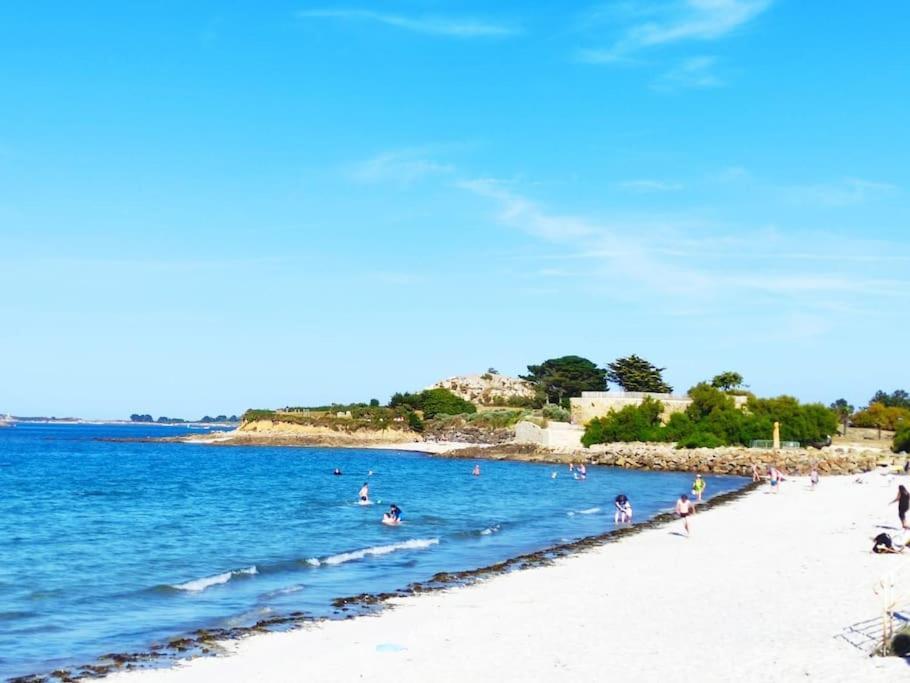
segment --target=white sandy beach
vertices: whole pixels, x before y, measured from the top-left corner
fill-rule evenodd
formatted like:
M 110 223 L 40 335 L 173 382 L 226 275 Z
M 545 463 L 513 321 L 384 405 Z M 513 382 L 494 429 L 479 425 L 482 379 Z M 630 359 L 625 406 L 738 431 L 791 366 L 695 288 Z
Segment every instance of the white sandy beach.
M 878 525 L 897 527 L 896 505 L 888 506 L 898 483 L 869 473 L 863 486 L 844 476 L 823 479 L 817 491 L 809 491 L 805 480 L 787 480 L 780 495 L 769 495 L 766 487 L 732 503 L 694 517 L 692 539 L 682 538 L 680 521 L 559 561 L 551 566 L 499 576 L 470 587 L 403 599 L 378 616 L 312 625 L 294 632 L 259 635 L 228 644 L 229 656 L 192 660 L 170 669 L 120 673 L 110 678 L 118 683 L 168 683 L 264 681 L 388 681 L 471 680 L 576 681 L 597 680 L 660 681 L 695 679 L 702 681 L 760 680 L 877 681 L 910 680 L 910 666 L 896 658 L 869 658 L 836 636 L 848 625 L 880 615 L 882 601 L 872 590 L 881 579 L 899 584 L 900 603 L 910 606 L 910 554 L 890 556 L 869 553 Z

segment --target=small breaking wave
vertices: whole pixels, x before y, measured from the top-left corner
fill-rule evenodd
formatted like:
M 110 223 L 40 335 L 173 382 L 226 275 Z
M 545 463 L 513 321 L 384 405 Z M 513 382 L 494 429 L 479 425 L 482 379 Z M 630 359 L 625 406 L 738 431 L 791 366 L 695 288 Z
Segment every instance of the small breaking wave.
M 329 556 L 321 559 L 317 558 L 306 559 L 307 564 L 316 567 L 325 565 L 332 566 L 363 559 L 369 556 L 378 556 L 390 554 L 402 550 L 419 550 L 426 549 L 439 543 L 439 538 L 414 539 L 398 543 L 361 549 Z
M 577 515 L 586 515 L 595 514 L 601 512 L 603 508 L 597 507 L 594 507 L 583 510 L 577 511 L 570 511 L 566 514 L 571 517 Z
M 229 571 L 217 575 L 196 579 L 179 584 L 171 585 L 173 589 L 189 592 L 201 592 L 212 586 L 225 584 L 235 577 L 256 575 L 258 572 L 256 565 L 242 569 Z
M 491 526 L 480 531 L 480 535 L 484 536 L 491 535 L 500 531 L 502 525 L 496 524 Z

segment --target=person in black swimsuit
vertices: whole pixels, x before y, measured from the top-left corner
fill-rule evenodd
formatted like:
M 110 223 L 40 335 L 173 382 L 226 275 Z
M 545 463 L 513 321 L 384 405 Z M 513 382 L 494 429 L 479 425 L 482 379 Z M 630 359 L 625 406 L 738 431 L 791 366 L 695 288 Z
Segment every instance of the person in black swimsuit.
M 898 514 L 903 529 L 907 529 L 909 528 L 906 522 L 906 515 L 910 507 L 910 493 L 904 485 L 899 485 L 898 490 L 898 495 L 891 503 L 898 502 Z

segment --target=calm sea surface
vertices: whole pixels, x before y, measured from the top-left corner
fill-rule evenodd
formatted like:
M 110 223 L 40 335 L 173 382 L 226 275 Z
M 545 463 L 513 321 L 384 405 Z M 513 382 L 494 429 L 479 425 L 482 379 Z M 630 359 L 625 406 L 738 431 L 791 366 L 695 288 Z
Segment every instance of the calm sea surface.
M 677 496 L 690 488 L 691 475 L 590 468 L 587 481 L 574 481 L 565 466 L 481 461 L 481 477 L 470 476 L 475 461 L 436 459 L 408 452 L 318 448 L 218 447 L 163 443 L 112 443 L 98 438 L 177 435 L 190 431 L 183 427 L 20 424 L 0 432 L 0 678 L 88 663 L 104 653 L 141 650 L 201 627 L 249 626 L 261 619 L 301 610 L 317 615 L 329 615 L 332 597 L 398 589 L 440 571 L 476 568 L 557 543 L 613 529 L 612 501 L 619 492 L 630 496 L 638 522 L 672 507 Z M 739 477 L 707 477 L 709 495 L 737 489 L 746 483 Z M 394 501 L 403 509 L 403 525 L 394 529 L 380 524 L 381 513 Z M 367 480 L 375 506 L 357 505 L 357 492 Z

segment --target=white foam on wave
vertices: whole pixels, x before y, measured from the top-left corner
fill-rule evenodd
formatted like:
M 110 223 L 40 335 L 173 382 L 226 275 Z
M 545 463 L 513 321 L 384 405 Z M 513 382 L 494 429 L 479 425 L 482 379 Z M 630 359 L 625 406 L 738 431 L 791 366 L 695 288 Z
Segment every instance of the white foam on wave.
M 433 538 L 429 539 L 414 539 L 398 543 L 381 546 L 371 547 L 330 556 L 320 560 L 316 560 L 317 564 L 313 566 L 326 565 L 337 565 L 352 561 L 363 559 L 369 556 L 377 556 L 389 554 L 401 550 L 419 550 L 428 548 L 439 543 L 439 538 Z M 307 560 L 308 564 L 312 560 Z
M 576 514 L 585 515 L 595 514 L 601 512 L 602 509 L 599 507 L 593 507 L 584 510 L 578 511 L 570 511 L 566 513 L 568 516 L 572 517 L 576 515 Z
M 212 586 L 224 584 L 231 580 L 235 576 L 259 574 L 256 565 L 250 567 L 238 570 L 234 570 L 216 575 L 193 580 L 172 586 L 176 589 L 191 592 L 198 592 L 203 591 Z
M 490 535 L 499 531 L 501 527 L 498 524 L 484 529 L 480 532 L 480 535 Z
M 321 561 L 319 559 L 315 558 L 308 558 L 306 561 L 307 564 L 311 566 L 317 567 L 321 565 Z

